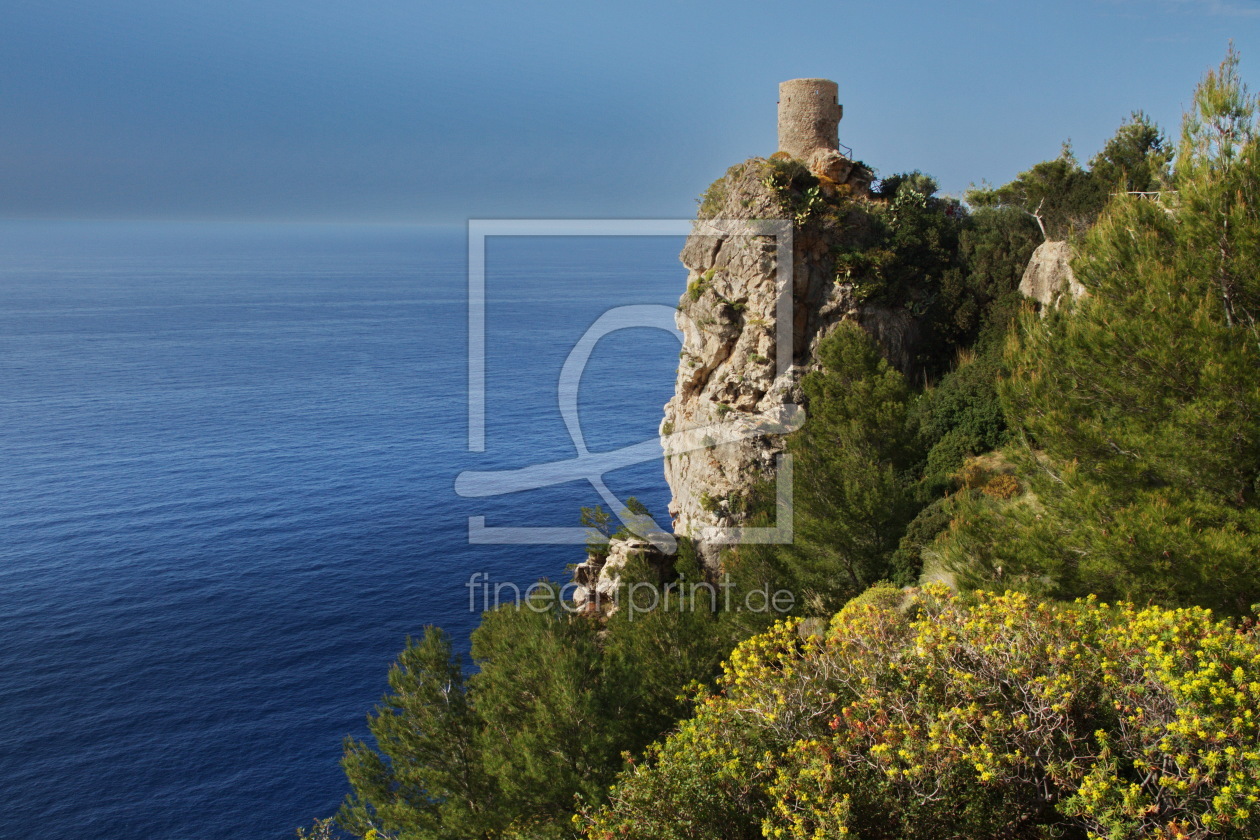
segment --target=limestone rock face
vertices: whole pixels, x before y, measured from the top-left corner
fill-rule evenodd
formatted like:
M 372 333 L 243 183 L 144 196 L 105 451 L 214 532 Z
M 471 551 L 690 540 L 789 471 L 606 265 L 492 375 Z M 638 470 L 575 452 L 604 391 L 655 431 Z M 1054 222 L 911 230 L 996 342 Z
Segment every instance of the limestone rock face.
M 676 320 L 684 338 L 673 399 L 666 405 L 661 431 L 665 447 L 665 474 L 673 496 L 669 507 L 675 533 L 691 537 L 706 568 L 716 570 L 724 530 L 742 524 L 741 503 L 754 483 L 776 475 L 777 456 L 785 447 L 782 432 L 800 425 L 801 378 L 811 365 L 818 343 L 843 320 L 854 319 L 876 339 L 889 361 L 906 371 L 911 366 L 918 327 L 909 312 L 859 304 L 853 284 L 837 277 L 834 250 L 870 219 L 860 208 L 829 226 L 796 219 L 777 190 L 766 183 L 767 162 L 756 159 L 732 168 L 708 195 L 721 196 L 707 215 L 714 225 L 701 218 L 680 255 L 688 274 L 688 287 L 681 299 Z M 794 218 L 793 241 L 791 356 L 782 370 L 777 363 L 778 293 L 776 251 L 770 237 L 724 234 L 718 220 L 784 219 Z
M 650 567 L 660 569 L 665 565 L 666 558 L 649 541 L 633 537 L 624 539 L 614 539 L 609 542 L 609 550 L 606 556 L 588 554 L 586 561 L 573 568 L 573 579 L 575 584 L 574 601 L 574 610 L 591 613 L 611 614 L 617 607 L 617 597 L 623 571 L 632 558 L 641 557 L 646 559 Z
M 1039 302 L 1043 309 L 1056 307 L 1066 296 L 1073 301 L 1087 295 L 1086 290 L 1076 279 L 1070 265 L 1072 254 L 1069 243 L 1062 241 L 1047 241 L 1039 245 L 1032 255 L 1021 280 L 1019 290 L 1023 295 Z

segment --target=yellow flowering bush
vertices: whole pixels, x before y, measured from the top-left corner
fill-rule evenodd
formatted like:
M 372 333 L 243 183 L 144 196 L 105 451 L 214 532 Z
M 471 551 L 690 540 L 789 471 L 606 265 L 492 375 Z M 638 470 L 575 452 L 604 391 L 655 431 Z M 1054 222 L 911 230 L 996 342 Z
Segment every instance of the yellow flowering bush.
M 694 718 L 619 779 L 607 807 L 582 818 L 589 837 L 945 838 L 1253 838 L 1260 834 L 1260 638 L 1253 625 L 1216 621 L 1209 611 L 1098 603 L 1094 598 L 1067 604 L 1039 602 L 1023 594 L 957 596 L 942 588 L 903 591 L 881 586 L 851 603 L 814 636 L 787 622 L 735 649 L 715 692 L 703 699 Z

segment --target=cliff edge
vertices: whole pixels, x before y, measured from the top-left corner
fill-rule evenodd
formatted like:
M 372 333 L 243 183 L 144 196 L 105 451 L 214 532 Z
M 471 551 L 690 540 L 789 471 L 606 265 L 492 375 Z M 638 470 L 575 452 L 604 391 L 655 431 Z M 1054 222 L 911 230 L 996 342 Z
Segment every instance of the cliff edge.
M 810 368 L 818 342 L 844 319 L 858 320 L 877 341 L 891 362 L 904 370 L 911 367 L 916 328 L 908 311 L 863 304 L 859 278 L 847 274 L 837 257 L 862 245 L 872 232 L 866 174 L 850 163 L 848 170 L 859 176 L 859 184 L 839 183 L 823 174 L 812 173 L 799 161 L 782 157 L 770 160 L 755 158 L 733 167 L 706 191 L 695 229 L 682 250 L 681 259 L 688 272 L 686 289 L 678 305 L 677 323 L 684 336 L 673 399 L 666 405 L 661 431 L 665 449 L 665 475 L 672 492 L 670 511 L 675 533 L 691 538 L 707 568 L 715 570 L 726 530 L 743 524 L 742 502 L 755 483 L 775 476 L 784 435 L 759 432 L 776 427 L 793 428 L 795 407 L 802 403 L 800 377 Z M 724 233 L 735 222 L 781 220 L 791 225 L 791 312 L 789 365 L 778 360 L 780 286 L 775 243 L 768 237 Z M 748 430 L 749 435 L 724 443 L 710 430 L 720 424 Z

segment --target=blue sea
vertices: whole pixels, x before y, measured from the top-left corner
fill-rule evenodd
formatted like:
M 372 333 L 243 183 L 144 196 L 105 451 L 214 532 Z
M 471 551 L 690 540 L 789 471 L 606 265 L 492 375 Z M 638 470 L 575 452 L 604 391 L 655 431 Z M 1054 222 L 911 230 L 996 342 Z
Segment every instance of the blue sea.
M 469 517 L 484 516 L 488 526 L 571 526 L 598 497 L 584 480 L 501 497 L 460 498 L 453 487 L 460 471 L 514 468 L 574 457 L 574 447 L 557 408 L 556 382 L 569 350 L 601 313 L 621 304 L 674 304 L 683 286 L 679 238 L 497 237 L 487 240 L 485 452 L 469 452 L 467 243 L 463 229 L 374 226 L 2 222 L 0 226 L 0 791 L 0 838 L 282 838 L 334 811 L 347 790 L 338 764 L 343 737 L 366 735 L 365 717 L 386 689 L 386 671 L 408 637 L 440 624 L 463 646 L 479 617 L 466 585 L 472 573 L 522 586 L 544 577 L 558 580 L 583 554 L 577 545 L 469 545 Z M 581 426 L 593 452 L 620 448 L 654 436 L 672 385 L 679 340 L 663 330 L 635 328 L 602 339 L 582 377 Z M 613 493 L 641 498 L 664 525 L 667 494 L 659 459 L 607 475 Z

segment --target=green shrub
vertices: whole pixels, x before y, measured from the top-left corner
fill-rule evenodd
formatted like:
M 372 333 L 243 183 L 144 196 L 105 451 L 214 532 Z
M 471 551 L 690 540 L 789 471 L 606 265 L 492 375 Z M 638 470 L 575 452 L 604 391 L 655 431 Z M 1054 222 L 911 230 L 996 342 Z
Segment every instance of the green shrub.
M 698 213 L 698 218 L 712 218 L 721 210 L 727 200 L 727 191 L 728 177 L 725 175 L 712 183 L 701 195 L 697 202 L 699 206 Z
M 939 499 L 954 486 L 954 479 L 967 457 L 986 451 L 983 442 L 979 440 L 965 428 L 952 429 L 941 438 L 929 449 L 923 468 L 923 477 L 917 493 L 922 501 Z
M 941 498 L 923 508 L 909 525 L 890 561 L 891 571 L 890 578 L 896 585 L 909 586 L 918 583 L 925 568 L 924 552 L 949 525 L 951 520 L 951 513 L 947 499 Z
M 702 510 L 710 513 L 714 513 L 721 509 L 721 499 L 713 496 L 706 491 L 702 491 L 699 497 L 699 504 Z
M 716 268 L 710 268 L 701 275 L 688 284 L 686 293 L 688 298 L 693 302 L 699 300 L 712 283 L 713 278 L 716 272 Z
M 1044 240 L 1035 222 L 1026 212 L 1014 207 L 980 207 L 970 214 L 960 236 L 960 247 L 968 268 L 970 285 L 986 300 L 993 300 L 1017 289 L 1033 251 Z
M 927 502 L 938 499 L 952 487 L 952 478 L 962 466 L 967 457 L 983 454 L 1001 446 L 1010 435 L 996 387 L 1001 370 L 1000 352 L 992 352 L 964 362 L 943 377 L 935 387 L 921 395 L 913 405 L 911 422 L 915 425 L 920 448 L 926 452 L 918 494 L 921 501 Z
M 811 174 L 805 163 L 789 156 L 780 156 L 776 153 L 764 162 L 764 170 L 763 181 L 767 187 L 782 191 L 795 190 L 802 191 L 818 186 L 818 179 Z

